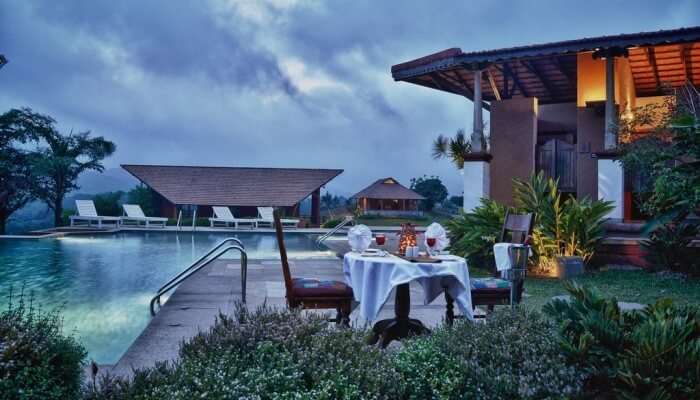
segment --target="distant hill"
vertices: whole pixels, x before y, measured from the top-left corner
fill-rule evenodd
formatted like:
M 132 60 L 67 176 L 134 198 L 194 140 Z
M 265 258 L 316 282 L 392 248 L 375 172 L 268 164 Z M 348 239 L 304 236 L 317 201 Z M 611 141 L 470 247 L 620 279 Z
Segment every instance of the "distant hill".
M 79 177 L 78 184 L 81 188 L 75 193 L 90 194 L 95 194 L 119 190 L 128 191 L 137 186 L 138 180 L 121 168 L 110 168 L 101 173 L 90 171 L 84 173 Z

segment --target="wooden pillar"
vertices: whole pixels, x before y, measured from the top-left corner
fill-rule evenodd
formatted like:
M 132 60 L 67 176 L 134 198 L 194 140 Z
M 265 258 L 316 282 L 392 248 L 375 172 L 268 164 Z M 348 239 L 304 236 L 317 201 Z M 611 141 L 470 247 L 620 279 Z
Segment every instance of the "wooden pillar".
M 617 136 L 616 127 L 617 113 L 615 105 L 615 58 L 611 53 L 606 58 L 606 91 L 605 114 L 605 131 L 604 146 L 605 150 L 615 149 L 617 146 Z
M 471 138 L 472 152 L 481 152 L 486 148 L 483 144 L 483 112 L 482 89 L 482 70 L 478 69 L 473 72 L 474 76 L 473 83 L 474 81 L 473 111 L 473 130 Z
M 311 198 L 311 221 L 312 225 L 316 226 L 320 226 L 321 221 L 320 214 L 320 187 L 312 193 Z

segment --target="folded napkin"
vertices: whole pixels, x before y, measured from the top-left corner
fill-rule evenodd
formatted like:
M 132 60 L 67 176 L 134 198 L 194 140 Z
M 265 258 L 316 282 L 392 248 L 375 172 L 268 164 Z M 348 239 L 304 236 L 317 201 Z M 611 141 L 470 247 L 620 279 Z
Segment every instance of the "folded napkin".
M 510 247 L 514 245 L 510 243 L 496 243 L 493 248 L 494 252 L 496 267 L 498 271 L 508 270 L 512 268 L 511 262 L 511 258 L 509 252 Z
M 364 252 L 370 246 L 372 239 L 372 231 L 365 225 L 360 225 L 352 227 L 348 232 L 348 241 L 352 250 L 358 252 Z
M 433 249 L 438 252 L 444 250 L 448 246 L 450 242 L 445 229 L 438 223 L 434 222 L 427 227 L 424 235 L 426 248 L 430 248 L 427 244 L 427 238 L 436 238 L 436 243 Z

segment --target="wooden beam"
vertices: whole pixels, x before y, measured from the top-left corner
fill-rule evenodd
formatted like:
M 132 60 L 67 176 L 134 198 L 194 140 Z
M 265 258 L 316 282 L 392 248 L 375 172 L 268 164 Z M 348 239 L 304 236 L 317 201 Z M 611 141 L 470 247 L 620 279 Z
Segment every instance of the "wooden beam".
M 576 78 L 573 73 L 565 68 L 561 61 L 560 57 L 553 57 L 552 60 L 556 68 L 566 77 L 568 82 L 572 88 L 576 88 Z
M 514 87 L 517 86 L 519 90 L 524 97 L 530 97 L 528 93 L 520 81 L 516 73 L 514 73 L 510 65 L 506 63 L 504 63 L 504 71 L 503 69 L 504 74 L 508 74 L 513 80 Z M 511 97 L 512 95 L 512 90 L 511 92 Z
M 487 78 L 489 82 L 491 89 L 494 94 L 495 98 L 497 101 L 501 101 L 501 97 L 500 93 L 490 69 L 486 69 Z
M 657 66 L 656 61 L 655 51 L 653 47 L 648 47 L 644 50 L 646 50 L 647 59 L 652 69 L 656 85 L 656 86 L 657 91 L 660 87 L 660 82 L 658 70 Z
M 430 74 L 429 76 L 431 79 L 440 90 L 446 91 L 460 95 L 468 98 L 463 89 L 457 86 L 452 83 L 445 77 L 441 74 L 436 72 L 437 73 Z
M 467 85 L 467 83 L 458 72 L 457 74 L 457 78 L 464 88 L 464 89 L 467 93 L 466 95 L 462 94 L 468 99 L 473 101 L 473 97 L 474 97 L 473 91 L 471 91 Z M 482 107 L 488 111 L 490 111 L 490 105 L 484 101 L 482 101 Z M 448 85 L 450 82 L 450 78 L 455 79 L 449 76 L 444 76 L 441 74 L 439 74 L 439 77 L 443 79 L 448 81 Z
M 537 77 L 537 78 L 542 84 L 549 93 L 551 98 L 556 98 L 558 93 L 558 92 L 551 83 L 534 64 L 530 61 L 520 61 L 522 65 Z
M 503 72 L 500 68 L 499 70 L 502 74 L 504 83 L 503 84 L 503 97 L 509 100 L 511 91 L 509 89 L 508 77 L 505 73 L 504 75 Z
M 690 52 L 690 45 L 679 45 L 680 56 L 680 60 L 683 65 L 683 69 L 685 81 L 694 84 L 693 80 L 691 59 L 690 55 L 686 55 L 686 52 Z

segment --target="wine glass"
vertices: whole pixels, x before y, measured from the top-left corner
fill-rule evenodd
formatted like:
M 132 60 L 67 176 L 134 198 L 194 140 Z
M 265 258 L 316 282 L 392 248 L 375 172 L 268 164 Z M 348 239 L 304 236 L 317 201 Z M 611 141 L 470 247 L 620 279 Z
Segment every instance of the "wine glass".
M 383 234 L 377 234 L 375 235 L 375 239 L 377 246 L 381 249 L 384 245 L 386 241 L 386 236 Z M 383 253 L 383 248 L 382 251 Z
M 426 243 L 428 247 L 427 251 L 430 256 L 434 255 L 433 254 L 433 249 L 436 244 L 436 238 L 432 237 L 427 237 L 426 239 Z

